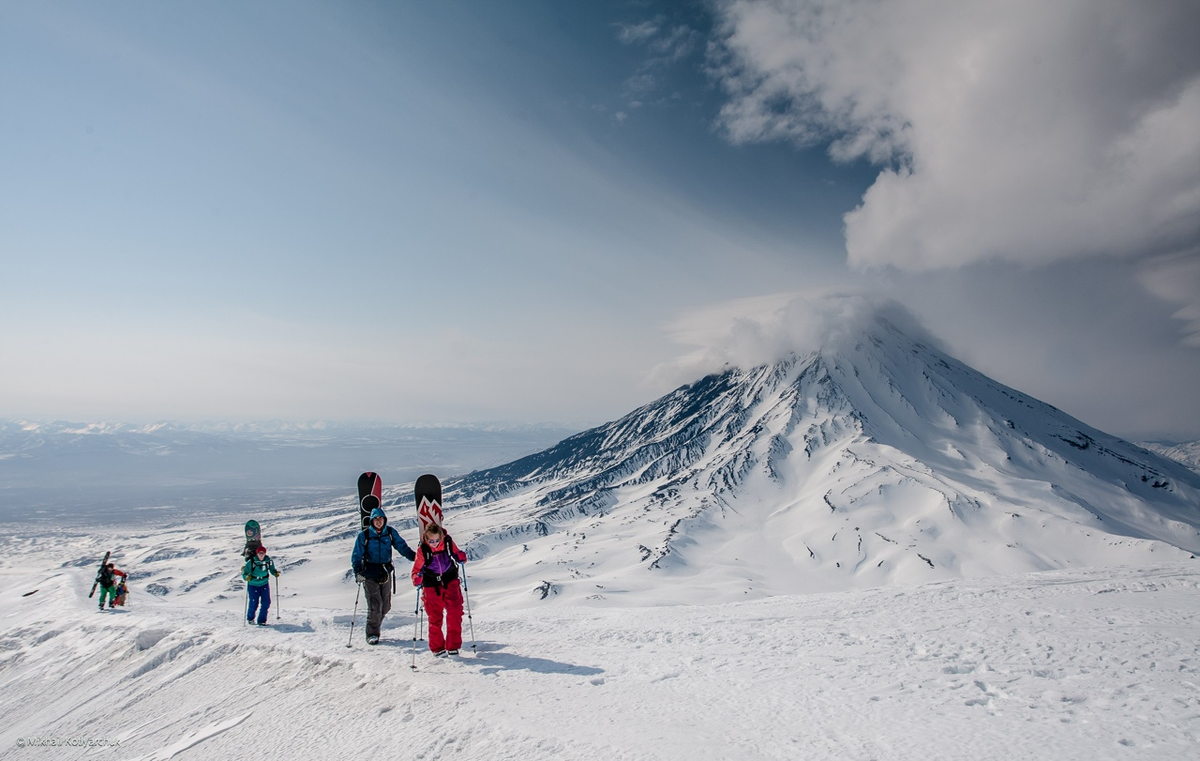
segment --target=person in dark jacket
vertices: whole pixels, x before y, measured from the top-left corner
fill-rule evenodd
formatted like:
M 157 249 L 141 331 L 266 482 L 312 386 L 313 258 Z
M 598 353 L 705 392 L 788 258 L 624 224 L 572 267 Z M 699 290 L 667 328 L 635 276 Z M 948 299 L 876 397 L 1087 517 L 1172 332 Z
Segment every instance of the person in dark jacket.
M 106 597 L 109 601 L 108 608 L 113 609 L 117 597 L 117 593 L 115 577 L 127 578 L 127 574 L 123 571 L 116 568 L 114 563 L 110 562 L 103 566 L 97 577 L 97 582 L 101 590 L 99 601 L 99 609 L 104 610 Z
M 462 644 L 463 595 L 460 583 L 457 562 L 465 562 L 468 556 L 457 547 L 451 537 L 437 524 L 431 523 L 426 527 L 411 574 L 413 585 L 422 588 L 424 607 L 429 620 L 428 639 L 430 650 L 437 656 L 458 654 Z M 443 619 L 446 624 L 443 634 Z
M 392 562 L 392 548 L 411 561 L 415 559 L 416 555 L 393 527 L 387 525 L 387 517 L 383 510 L 377 507 L 370 514 L 370 525 L 358 534 L 352 555 L 352 566 L 358 583 L 362 584 L 367 596 L 368 608 L 366 627 L 366 642 L 375 646 L 379 641 L 383 617 L 390 611 L 392 592 L 392 576 L 394 569 Z

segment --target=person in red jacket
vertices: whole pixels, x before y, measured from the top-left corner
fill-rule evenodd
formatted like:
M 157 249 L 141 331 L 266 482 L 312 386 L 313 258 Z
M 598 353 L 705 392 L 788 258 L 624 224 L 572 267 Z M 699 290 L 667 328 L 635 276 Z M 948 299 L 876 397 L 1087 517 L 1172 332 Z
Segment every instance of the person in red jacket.
M 436 656 L 457 655 L 462 645 L 463 598 L 456 561 L 465 563 L 467 555 L 455 545 L 451 537 L 439 526 L 431 523 L 425 530 L 417 552 L 411 576 L 414 586 L 421 587 L 425 610 L 429 621 L 428 639 L 430 649 Z M 446 626 L 443 635 L 443 620 Z

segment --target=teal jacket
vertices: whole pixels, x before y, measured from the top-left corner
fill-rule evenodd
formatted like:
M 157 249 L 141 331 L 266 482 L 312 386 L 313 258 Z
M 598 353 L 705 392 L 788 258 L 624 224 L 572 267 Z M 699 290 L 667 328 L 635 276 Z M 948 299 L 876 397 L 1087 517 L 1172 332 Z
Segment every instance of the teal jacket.
M 256 556 L 247 560 L 243 568 L 242 574 L 249 586 L 262 586 L 269 583 L 269 573 L 277 577 L 280 575 L 274 565 L 273 561 L 269 556 L 265 556 L 261 562 Z

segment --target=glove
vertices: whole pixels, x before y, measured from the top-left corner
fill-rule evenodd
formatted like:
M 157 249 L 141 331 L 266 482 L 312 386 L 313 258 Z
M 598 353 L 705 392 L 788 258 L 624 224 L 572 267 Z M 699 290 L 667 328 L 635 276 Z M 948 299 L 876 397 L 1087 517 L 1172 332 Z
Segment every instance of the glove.
M 242 577 L 244 581 L 248 581 L 250 580 L 250 576 L 245 574 L 244 573 Z
M 360 572 L 356 572 L 355 577 L 356 583 L 361 584 L 366 581 L 366 577 Z
M 275 577 L 277 578 L 280 576 L 280 572 L 276 571 L 274 572 L 273 572 Z

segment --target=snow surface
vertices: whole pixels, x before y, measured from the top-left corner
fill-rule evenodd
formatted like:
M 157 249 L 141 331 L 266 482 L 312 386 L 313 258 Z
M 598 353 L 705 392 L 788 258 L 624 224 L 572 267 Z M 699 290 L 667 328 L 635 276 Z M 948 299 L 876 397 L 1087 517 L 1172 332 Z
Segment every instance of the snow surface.
M 674 584 L 672 605 L 656 604 L 656 594 L 566 605 L 513 596 L 479 581 L 469 585 L 474 637 L 458 660 L 435 660 L 422 642 L 413 648 L 415 593 L 401 585 L 378 648 L 362 643 L 362 606 L 350 641 L 355 585 L 345 578 L 354 526 L 352 500 L 263 516 L 264 539 L 282 570 L 282 597 L 267 628 L 245 627 L 241 619 L 240 522 L 189 522 L 121 536 L 8 526 L 1 545 L 0 686 L 6 720 L 0 731 L 0 756 L 8 758 L 222 759 L 226 758 L 719 759 L 1190 758 L 1200 740 L 1200 564 L 1194 561 L 1021 574 L 710 604 L 707 590 Z M 133 577 L 128 609 L 100 613 L 87 595 L 98 559 L 108 548 Z M 107 746 L 19 747 L 30 741 L 105 741 Z
M 609 424 L 573 436 L 542 453 L 446 482 L 447 506 L 459 537 L 471 540 L 472 558 L 491 561 L 479 571 L 492 588 L 506 587 L 516 601 L 537 588 L 565 603 L 602 598 L 621 605 L 631 596 L 671 601 L 676 583 L 702 587 L 712 603 L 768 596 L 1106 565 L 1151 565 L 1200 553 L 1200 474 L 1096 429 L 1038 400 L 1004 386 L 878 319 L 864 333 L 811 353 L 748 369 L 732 368 L 689 384 Z
M 1200 441 L 1177 443 L 1147 442 L 1139 442 L 1143 448 L 1180 463 L 1195 471 L 1200 472 Z
M 146 512 L 145 529 L 27 521 L 0 533 L 0 692 L 6 721 L 0 729 L 0 756 L 20 758 L 164 758 L 769 759 L 998 759 L 1191 758 L 1200 741 L 1200 475 L 1003 386 L 882 321 L 846 344 L 750 369 L 733 368 L 683 387 L 626 416 L 514 462 L 446 481 L 446 526 L 470 555 L 471 647 L 457 660 L 435 660 L 415 638 L 416 592 L 401 583 L 379 647 L 366 647 L 349 566 L 358 512 L 351 496 L 244 515 Z M 283 577 L 270 628 L 243 625 L 242 521 L 254 516 Z M 132 579 L 129 608 L 100 613 L 86 595 L 99 560 L 107 550 Z M 410 483 L 383 494 L 394 526 L 416 540 Z M 45 741 L 106 743 L 45 747 Z

